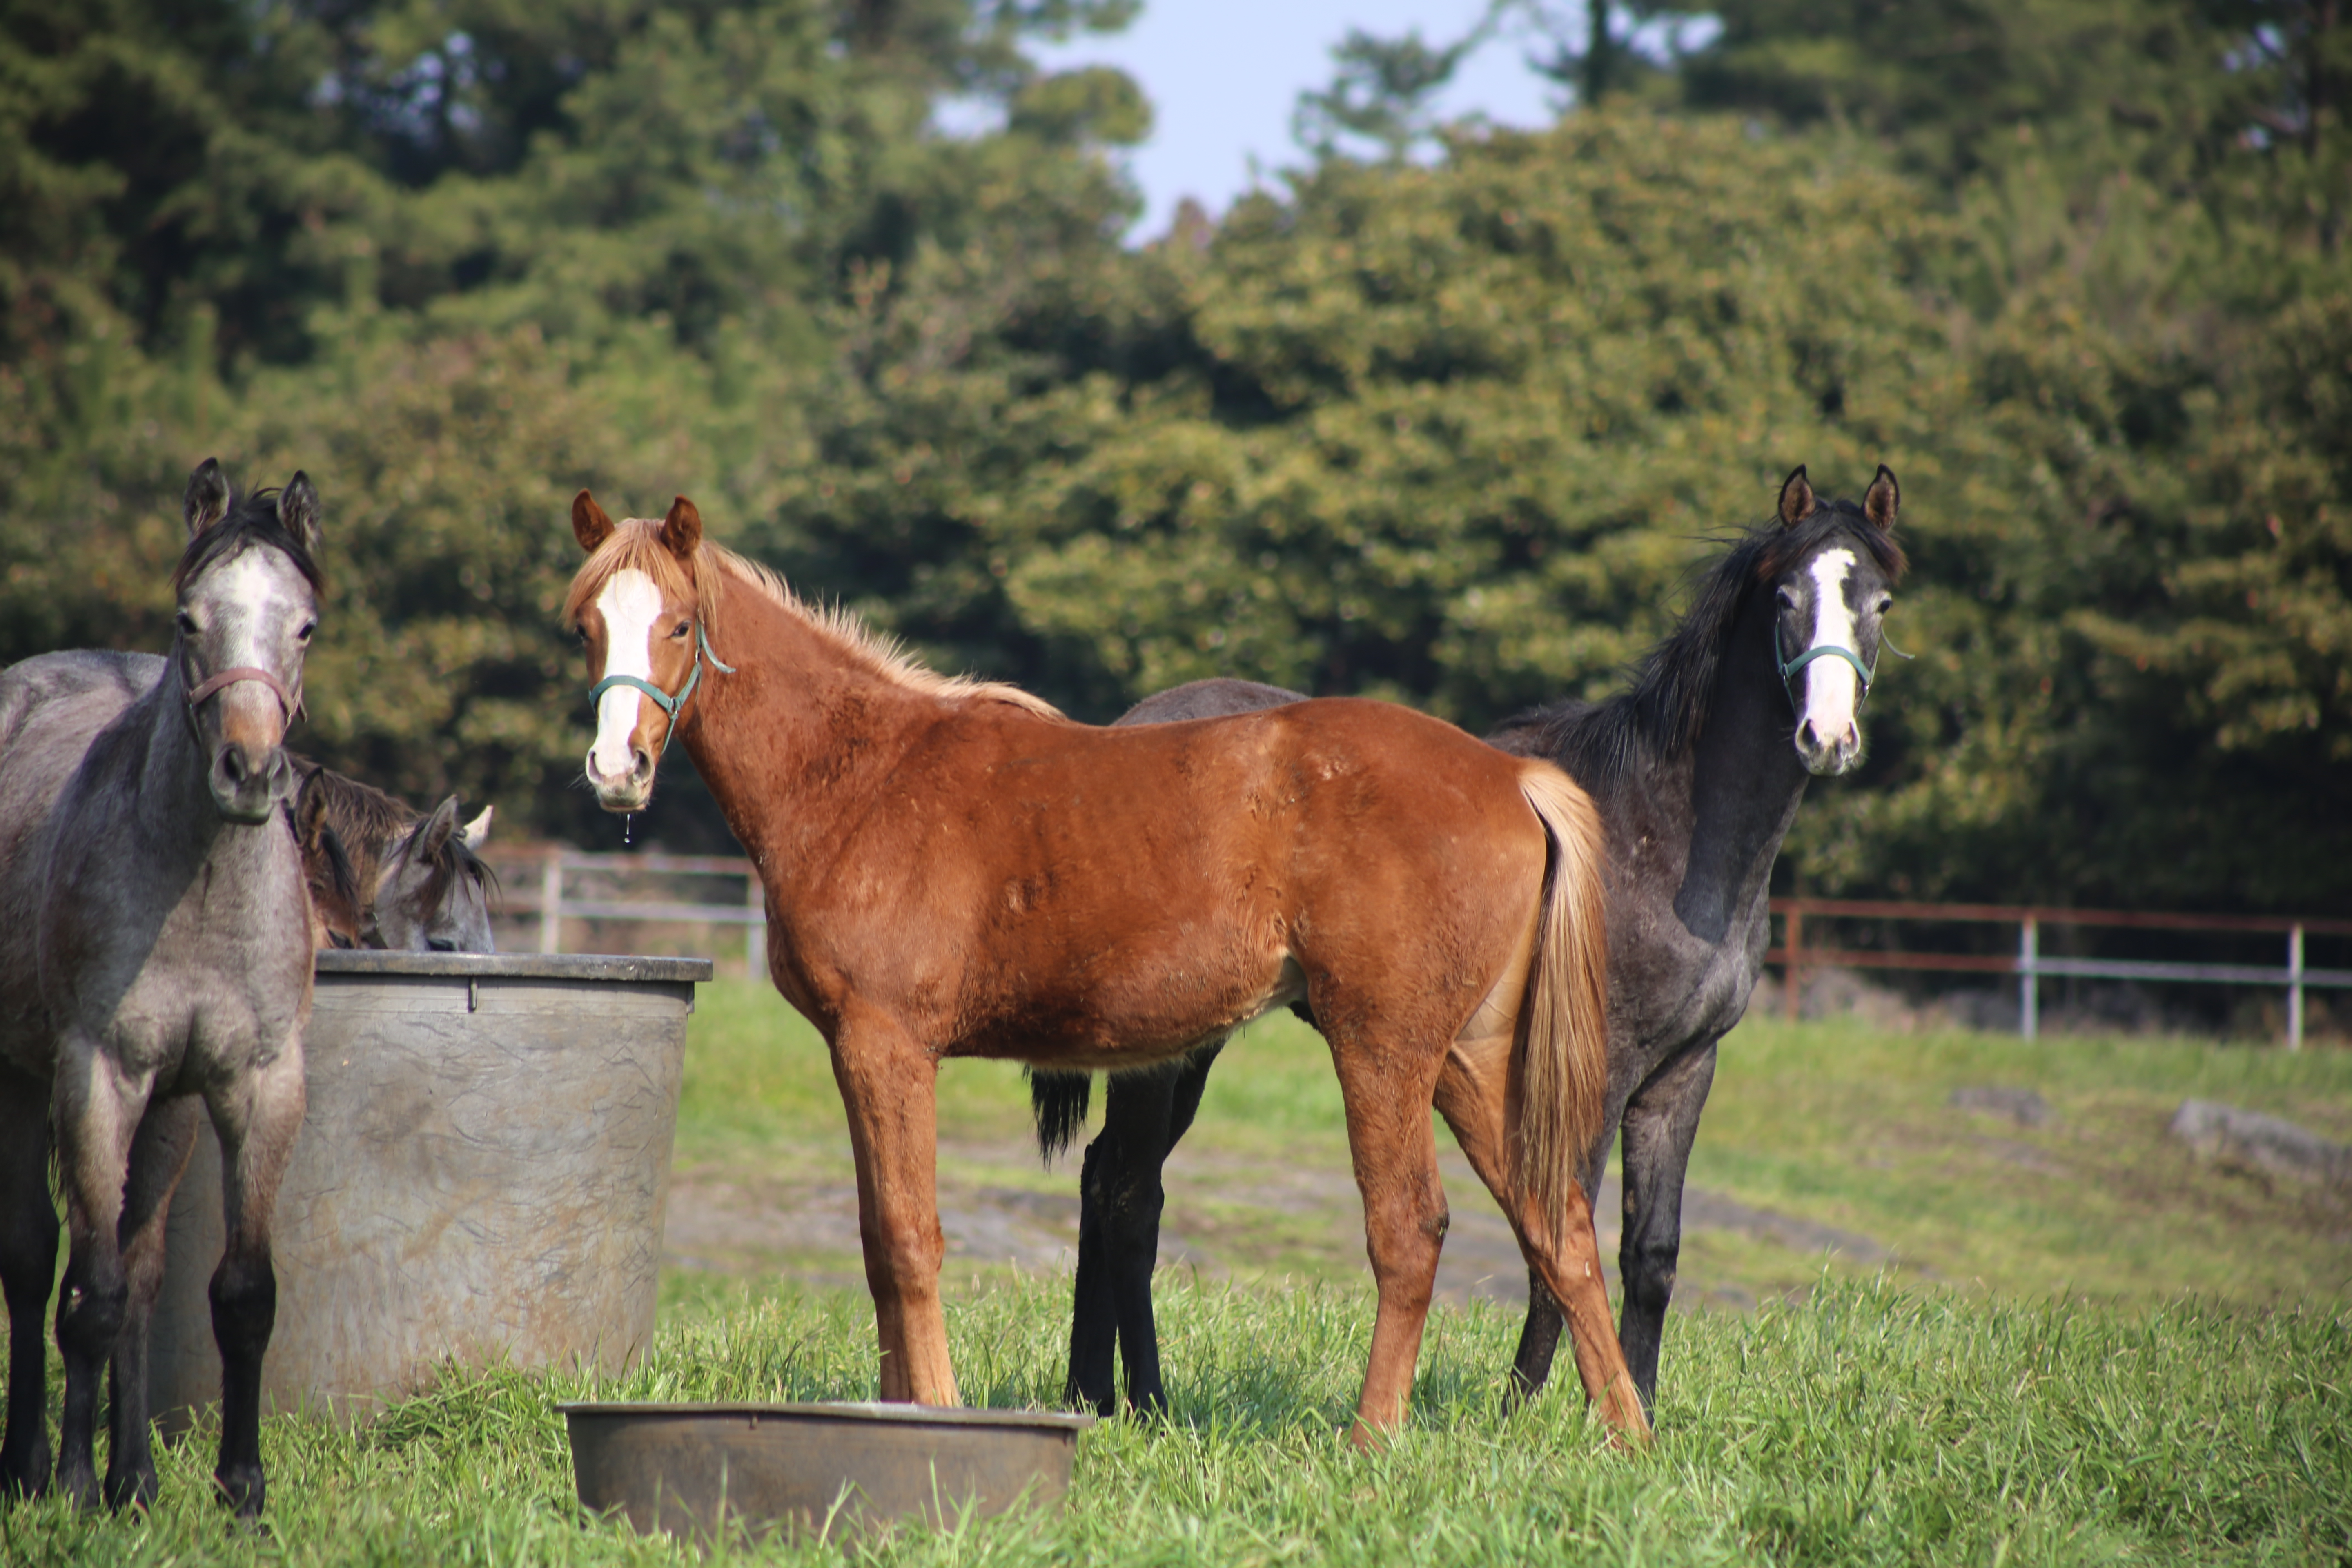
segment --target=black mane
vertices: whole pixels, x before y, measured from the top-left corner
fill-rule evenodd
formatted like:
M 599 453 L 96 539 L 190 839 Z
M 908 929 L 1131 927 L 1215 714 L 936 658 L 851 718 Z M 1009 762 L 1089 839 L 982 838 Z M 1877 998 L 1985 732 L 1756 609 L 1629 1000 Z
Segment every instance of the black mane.
M 1725 646 L 1749 597 L 1840 535 L 1863 546 L 1892 582 L 1900 580 L 1906 563 L 1901 548 L 1853 502 L 1823 500 L 1810 516 L 1790 528 L 1769 520 L 1729 540 L 1727 550 L 1701 578 L 1693 604 L 1674 630 L 1639 661 L 1628 690 L 1597 703 L 1570 699 L 1528 710 L 1501 725 L 1497 732 L 1532 733 L 1535 752 L 1559 761 L 1594 794 L 1612 793 L 1652 760 L 1680 755 L 1694 745 L 1706 722 Z
M 317 593 L 324 593 L 321 573 L 310 552 L 281 520 L 278 508 L 279 489 L 273 487 L 256 490 L 236 503 L 220 521 L 193 536 L 173 573 L 171 582 L 175 594 L 183 591 L 189 581 L 252 543 L 264 545 L 283 552 Z

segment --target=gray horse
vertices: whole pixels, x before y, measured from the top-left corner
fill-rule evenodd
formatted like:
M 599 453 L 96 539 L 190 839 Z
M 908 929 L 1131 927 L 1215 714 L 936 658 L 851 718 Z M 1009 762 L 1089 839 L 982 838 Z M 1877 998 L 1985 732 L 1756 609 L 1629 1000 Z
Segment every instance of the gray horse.
M 163 1215 L 194 1142 L 199 1110 L 208 1112 L 222 1148 L 226 1247 L 209 1290 L 224 1372 L 223 1430 L 215 1479 L 239 1515 L 257 1514 L 265 1499 L 258 1438 L 260 1372 L 276 1308 L 269 1235 L 274 1200 L 304 1108 L 302 1039 L 312 995 L 310 911 L 299 848 L 281 812 L 295 780 L 282 749 L 318 613 L 318 500 L 305 475 L 237 502 L 216 461 L 192 474 L 184 499 L 189 543 L 174 574 L 177 633 L 163 681 L 139 656 L 82 651 L 39 656 L 0 672 L 0 1278 L 12 1323 L 7 1424 L 0 1447 L 0 1493 L 37 1494 L 48 1482 L 42 1319 L 54 1272 L 58 1222 L 47 1191 L 52 1130 L 71 1245 L 55 1329 L 67 1373 L 57 1484 L 85 1508 L 100 1499 L 92 1449 L 100 1379 L 110 1370 L 110 1458 L 103 1496 L 112 1507 L 150 1502 L 157 1488 L 145 1403 L 147 1327 L 163 1262 Z

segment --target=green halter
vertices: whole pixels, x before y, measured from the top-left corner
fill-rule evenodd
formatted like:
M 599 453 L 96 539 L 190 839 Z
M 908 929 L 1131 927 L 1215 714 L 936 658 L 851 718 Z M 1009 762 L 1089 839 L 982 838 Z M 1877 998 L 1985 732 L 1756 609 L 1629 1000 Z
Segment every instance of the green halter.
M 631 687 L 651 699 L 670 719 L 660 748 L 664 753 L 677 728 L 679 712 L 698 686 L 702 674 L 703 661 L 707 658 L 713 668 L 721 673 L 733 674 L 735 669 L 720 661 L 710 647 L 701 621 L 696 620 L 697 650 L 690 674 L 674 697 L 646 680 L 630 675 L 608 675 L 593 686 L 590 695 L 592 710 L 600 704 L 602 696 L 615 687 Z
M 1774 660 L 1792 710 L 1799 708 L 1793 692 L 1792 677 L 1814 661 L 1826 656 L 1843 658 L 1855 668 L 1861 682 L 1861 692 L 1856 700 L 1857 710 L 1866 699 L 1874 679 L 1874 667 L 1864 665 L 1857 652 L 1841 646 L 1822 644 L 1809 647 L 1792 659 L 1783 660 L 1780 658 L 1777 620 L 1771 627 Z M 1895 647 L 1881 633 L 1882 649 L 1905 659 L 1913 657 Z

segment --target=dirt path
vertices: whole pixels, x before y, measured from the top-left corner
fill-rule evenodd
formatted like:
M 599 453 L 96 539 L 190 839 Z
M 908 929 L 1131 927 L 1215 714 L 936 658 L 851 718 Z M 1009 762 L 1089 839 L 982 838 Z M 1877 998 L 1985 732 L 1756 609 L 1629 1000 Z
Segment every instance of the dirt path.
M 1347 1171 L 1249 1161 L 1181 1147 L 1167 1169 L 1168 1206 L 1160 1247 L 1160 1267 L 1192 1269 L 1202 1279 L 1358 1278 L 1365 1274 L 1360 1200 Z M 671 1188 L 666 1238 L 667 1261 L 677 1267 L 749 1276 L 788 1273 L 815 1284 L 862 1286 L 854 1182 L 844 1160 L 839 1168 L 777 1174 L 707 1163 L 679 1170 Z M 1034 1272 L 1066 1272 L 1074 1264 L 1079 1214 L 1075 1160 L 1043 1173 L 1028 1143 L 943 1145 L 939 1172 L 949 1277 L 1008 1267 Z M 1799 1275 L 1825 1251 L 1861 1267 L 1885 1262 L 1889 1253 L 1871 1238 L 1742 1204 L 1701 1189 L 1685 1189 L 1685 1260 L 1675 1299 L 1678 1306 L 1749 1307 L 1753 1290 L 1710 1275 L 1705 1265 L 1709 1235 L 1787 1249 Z M 1453 1213 L 1437 1280 L 1440 1300 L 1459 1305 L 1475 1297 L 1517 1305 L 1527 1300 L 1526 1272 L 1508 1227 L 1465 1162 L 1448 1151 L 1440 1163 Z M 1613 1298 L 1622 1195 L 1612 1174 L 1599 1195 L 1599 1238 Z

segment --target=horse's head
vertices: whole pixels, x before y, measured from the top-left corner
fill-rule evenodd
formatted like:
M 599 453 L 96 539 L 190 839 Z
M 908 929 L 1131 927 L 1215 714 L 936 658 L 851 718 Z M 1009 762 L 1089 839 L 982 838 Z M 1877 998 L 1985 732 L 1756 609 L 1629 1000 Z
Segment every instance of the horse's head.
M 292 792 L 295 776 L 282 749 L 287 729 L 299 704 L 304 658 L 317 623 L 320 581 L 314 556 L 320 534 L 318 497 L 307 477 L 298 471 L 282 490 L 261 490 L 237 502 L 216 460 L 208 459 L 191 475 L 184 505 L 190 541 L 173 579 L 178 601 L 172 662 L 182 683 L 190 729 L 208 763 L 207 785 L 220 816 L 239 823 L 263 823 Z
M 707 627 L 715 607 L 720 573 L 696 569 L 703 526 L 693 502 L 680 495 L 661 521 L 630 518 L 615 524 L 583 489 L 571 509 L 574 535 L 589 557 L 566 596 L 565 619 L 578 632 L 587 654 L 597 732 L 585 762 L 585 774 L 601 805 L 610 812 L 644 810 L 652 794 L 656 765 L 703 677 L 705 663 L 724 671 L 709 650 Z
M 394 951 L 489 952 L 495 951 L 489 919 L 488 894 L 493 877 L 475 852 L 487 838 L 494 808 L 486 807 L 475 819 L 460 827 L 458 798 L 453 795 L 384 853 L 373 901 L 366 944 Z
M 1864 752 L 1859 713 L 1880 658 L 1883 620 L 1906 563 L 1892 536 L 1899 508 L 1899 487 L 1894 474 L 1882 464 L 1861 505 L 1818 500 L 1801 465 L 1786 479 L 1778 503 L 1779 534 L 1759 558 L 1759 576 L 1775 595 L 1773 653 L 1794 713 L 1794 745 L 1807 770 L 1817 775 L 1837 775 L 1856 767 Z

